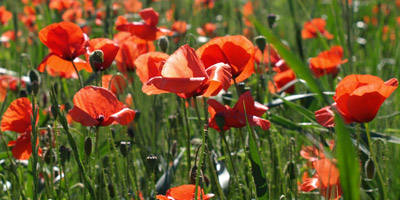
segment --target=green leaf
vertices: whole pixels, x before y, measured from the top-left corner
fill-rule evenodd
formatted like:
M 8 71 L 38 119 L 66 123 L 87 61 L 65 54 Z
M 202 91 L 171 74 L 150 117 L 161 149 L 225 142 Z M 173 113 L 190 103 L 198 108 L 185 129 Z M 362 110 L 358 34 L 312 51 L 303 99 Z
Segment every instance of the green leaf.
M 315 116 L 313 112 L 305 108 L 300 105 L 294 103 L 286 100 L 285 98 L 279 96 L 280 99 L 287 105 L 296 111 L 307 119 L 312 122 L 316 122 Z
M 349 199 L 356 200 L 360 199 L 360 175 L 359 164 L 355 149 L 351 140 L 350 134 L 348 130 L 345 126 L 343 121 L 338 113 L 335 118 L 335 131 L 337 135 L 337 143 L 336 141 L 337 155 L 338 163 L 340 175 L 340 182 L 342 187 L 344 199 Z
M 256 28 L 261 34 L 267 38 L 268 42 L 274 46 L 280 55 L 290 67 L 301 79 L 305 80 L 307 84 L 311 91 L 318 94 L 317 98 L 321 101 L 323 101 L 327 104 L 329 104 L 329 101 L 323 93 L 323 89 L 320 87 L 321 85 L 318 80 L 314 79 L 314 78 L 308 67 L 304 64 L 302 60 L 300 59 L 294 54 L 289 50 L 287 48 L 272 32 L 268 27 L 262 25 L 253 17 L 250 18 Z

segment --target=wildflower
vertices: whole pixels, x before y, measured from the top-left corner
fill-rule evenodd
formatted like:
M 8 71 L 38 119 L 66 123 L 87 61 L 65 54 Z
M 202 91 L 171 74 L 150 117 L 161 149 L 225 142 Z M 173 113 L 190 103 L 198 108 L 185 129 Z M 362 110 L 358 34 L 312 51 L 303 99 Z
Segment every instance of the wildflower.
M 343 50 L 341 46 L 333 46 L 330 50 L 321 52 L 317 57 L 312 58 L 309 60 L 310 66 L 311 69 L 316 77 L 320 77 L 326 74 L 330 74 L 334 77 L 336 76 L 339 70 L 339 65 L 347 62 L 347 59 L 343 60 L 342 61 L 343 54 Z
M 229 66 L 223 63 L 217 63 L 211 66 L 206 69 L 196 54 L 194 50 L 187 45 L 182 46 L 170 56 L 166 59 L 164 64 L 162 63 L 164 56 L 163 54 L 158 54 L 155 56 L 148 56 L 134 63 L 138 66 L 138 74 L 141 78 L 142 82 L 146 81 L 142 88 L 143 92 L 149 95 L 154 94 L 158 94 L 170 92 L 184 98 L 201 95 L 207 97 L 216 95 L 223 89 L 227 90 L 230 86 L 231 75 Z M 149 68 L 147 69 L 139 69 L 140 68 Z
M 6 10 L 5 6 L 0 6 L 0 24 L 2 25 L 6 25 L 8 22 L 12 17 L 12 13 L 10 11 Z
M 76 24 L 69 22 L 61 22 L 52 24 L 46 27 L 39 32 L 39 37 L 42 43 L 46 45 L 50 49 L 50 53 L 46 56 L 40 64 L 38 68 L 39 71 L 42 72 L 46 69 L 49 74 L 53 76 L 59 75 L 65 78 L 77 77 L 72 63 L 73 61 L 78 71 L 84 69 L 89 72 L 92 72 L 92 69 L 88 63 L 78 57 L 86 52 L 86 48 L 88 40 L 88 38 Z
M 236 82 L 241 82 L 250 77 L 254 70 L 254 47 L 251 41 L 240 35 L 235 36 L 227 36 L 223 37 L 215 38 L 211 40 L 199 48 L 196 52 L 207 69 L 208 68 L 216 63 L 220 62 L 225 63 L 229 65 L 231 69 L 231 73 Z
M 77 92 L 74 96 L 73 100 L 74 106 L 69 112 L 73 120 L 80 123 L 84 126 L 106 126 L 118 123 L 122 125 L 127 125 L 134 119 L 135 115 L 135 111 L 128 108 L 122 103 L 121 103 L 113 93 L 105 88 L 92 86 L 86 86 Z
M 246 126 L 246 117 L 250 126 L 258 126 L 265 130 L 270 129 L 270 123 L 268 120 L 260 118 L 269 108 L 257 102 L 255 102 L 251 95 L 249 91 L 241 95 L 239 99 L 233 108 L 227 105 L 224 106 L 214 99 L 210 99 L 206 102 L 210 105 L 208 109 L 211 117 L 209 120 L 208 126 L 217 130 L 221 131 L 218 123 L 216 118 L 223 118 L 224 121 L 223 130 L 227 130 L 232 127 L 239 128 Z
M 325 30 L 326 22 L 324 19 L 320 18 L 316 18 L 309 21 L 304 24 L 304 27 L 301 33 L 303 39 L 307 39 L 314 38 L 318 37 L 318 33 L 322 36 L 327 38 L 328 39 L 333 39 L 334 36 L 327 31 Z
M 155 197 L 159 200 L 190 200 L 194 199 L 196 185 L 182 185 L 177 187 L 172 188 L 167 191 L 166 195 L 158 195 Z M 198 196 L 196 199 L 196 200 L 201 198 L 202 199 L 207 200 L 213 197 L 215 195 L 213 194 L 204 194 L 204 191 L 200 188 L 202 187 L 198 186 Z
M 102 87 L 108 89 L 114 93 L 114 94 L 118 94 L 123 92 L 127 85 L 125 80 L 123 76 L 119 75 L 106 74 L 108 75 L 102 75 Z
M 337 110 L 339 114 L 343 117 L 346 123 L 356 122 L 359 123 L 365 123 L 373 120 L 382 104 L 398 86 L 398 79 L 393 78 L 385 82 L 378 77 L 371 75 L 357 75 L 353 74 L 345 77 L 342 81 L 340 81 L 336 88 L 335 94 L 333 98 L 335 102 L 329 107 L 325 107 L 315 112 L 316 119 L 321 124 L 328 127 L 334 127 L 334 114 L 333 110 Z
M 281 92 L 282 88 L 292 81 L 296 79 L 296 76 L 293 70 L 289 68 L 286 68 L 286 66 L 283 60 L 279 60 L 281 61 L 277 63 L 278 66 L 283 65 L 281 66 L 285 66 L 286 69 L 282 71 L 280 70 L 277 71 L 273 78 L 274 83 L 273 84 L 270 80 L 268 83 L 268 88 L 271 93 L 274 93 Z M 291 86 L 284 91 L 287 93 L 294 93 L 295 89 L 295 86 L 293 85 Z M 280 69 L 281 68 L 275 67 L 276 69 Z
M 20 81 L 17 77 L 12 76 L 8 75 L 0 75 L 0 102 L 3 102 L 5 99 L 7 92 L 8 88 L 9 89 L 12 91 L 17 91 L 18 89 L 18 85 Z M 25 82 L 23 81 L 21 81 L 21 86 L 25 87 Z

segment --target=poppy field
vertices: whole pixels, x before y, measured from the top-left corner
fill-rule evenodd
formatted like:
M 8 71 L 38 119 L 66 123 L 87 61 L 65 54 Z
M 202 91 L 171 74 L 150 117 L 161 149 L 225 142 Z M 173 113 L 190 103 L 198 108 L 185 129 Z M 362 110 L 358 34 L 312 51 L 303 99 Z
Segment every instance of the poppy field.
M 400 0 L 269 0 L 1 0 L 0 8 L 0 199 L 153 199 L 166 200 L 217 199 L 343 199 L 347 200 L 400 199 L 400 160 L 397 156 L 400 151 L 400 96 L 397 88 L 400 71 Z

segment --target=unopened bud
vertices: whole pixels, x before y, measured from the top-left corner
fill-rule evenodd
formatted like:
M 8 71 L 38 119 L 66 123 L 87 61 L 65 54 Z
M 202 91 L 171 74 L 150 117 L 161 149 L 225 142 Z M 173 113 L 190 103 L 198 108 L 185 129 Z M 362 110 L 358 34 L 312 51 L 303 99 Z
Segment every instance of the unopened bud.
M 47 164 L 51 164 L 52 160 L 54 162 L 56 158 L 55 155 L 51 149 L 48 149 L 45 154 L 44 156 L 44 160 Z
M 232 96 L 232 92 L 228 91 L 226 93 L 222 94 L 222 100 L 225 105 L 229 105 L 231 104 Z
M 131 145 L 129 141 L 121 141 L 119 145 L 119 148 L 121 153 L 125 158 L 129 150 Z
M 156 171 L 155 170 L 157 166 L 157 158 L 158 160 L 157 156 L 156 156 L 152 154 L 151 154 L 146 158 L 148 163 L 152 170 L 152 171 Z
M 368 179 L 373 179 L 375 175 L 376 171 L 374 163 L 372 159 L 370 157 L 365 163 L 365 167 L 364 165 L 365 170 L 365 174 Z
M 255 38 L 255 42 L 257 46 L 263 54 L 264 51 L 266 46 L 266 38 L 263 36 L 258 36 Z
M 169 45 L 169 41 L 167 37 L 165 36 L 161 36 L 163 37 L 160 37 L 157 43 L 162 52 L 166 53 L 168 49 Z
M 19 94 L 19 98 L 26 97 L 28 96 L 28 94 L 26 90 L 20 90 Z
M 296 179 L 296 173 L 297 175 L 296 170 L 297 172 L 296 167 L 296 166 L 293 161 L 289 161 L 289 163 L 288 161 L 284 169 L 284 173 L 290 176 L 288 177 L 292 180 Z
M 141 111 L 136 109 L 135 112 L 135 116 L 134 121 L 137 122 L 138 122 L 139 119 L 141 115 Z
M 104 61 L 104 54 L 102 50 L 96 50 L 91 53 L 90 52 L 89 58 L 89 62 L 94 72 L 95 71 L 101 71 L 103 70 L 99 67 L 95 67 L 99 64 L 103 63 Z
M 275 14 L 269 14 L 267 18 L 268 22 L 270 28 L 273 28 L 275 24 L 277 17 Z
M 177 152 L 177 141 L 175 140 L 173 140 L 171 147 L 171 153 L 173 157 L 175 157 Z
M 215 116 L 216 123 L 218 127 L 221 132 L 224 130 L 223 128 L 225 124 L 225 118 L 219 114 L 217 113 Z
M 60 158 L 62 165 L 64 165 L 66 161 L 70 159 L 71 151 L 70 149 L 64 146 L 60 146 L 59 149 L 60 154 Z
M 191 169 L 190 172 L 189 181 L 190 179 L 190 184 L 191 184 L 195 185 L 196 183 L 197 174 L 198 168 L 195 164 Z M 203 174 L 200 168 L 199 183 L 200 186 L 203 180 Z
M 85 154 L 88 156 L 90 156 L 92 151 L 92 139 L 90 137 L 86 137 L 84 144 Z

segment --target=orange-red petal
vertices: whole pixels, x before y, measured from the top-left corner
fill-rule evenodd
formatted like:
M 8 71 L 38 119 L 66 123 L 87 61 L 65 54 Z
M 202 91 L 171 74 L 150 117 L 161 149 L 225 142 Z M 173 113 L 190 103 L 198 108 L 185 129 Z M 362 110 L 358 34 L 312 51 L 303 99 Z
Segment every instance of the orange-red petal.
M 1 131 L 7 131 L 7 130 L 16 132 L 21 133 L 31 130 L 31 121 L 32 109 L 32 105 L 29 99 L 27 98 L 18 98 L 12 102 L 4 114 L 1 121 Z

